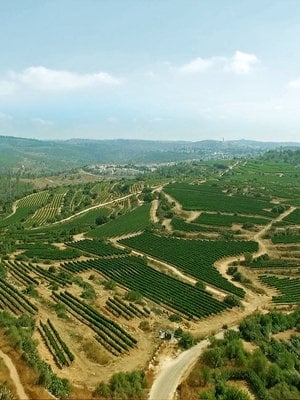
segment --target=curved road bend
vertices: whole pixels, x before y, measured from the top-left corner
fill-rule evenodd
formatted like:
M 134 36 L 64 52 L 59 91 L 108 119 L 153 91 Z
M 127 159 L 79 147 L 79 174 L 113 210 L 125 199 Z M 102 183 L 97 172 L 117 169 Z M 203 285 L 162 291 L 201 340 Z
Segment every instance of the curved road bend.
M 209 344 L 209 340 L 205 339 L 200 342 L 189 350 L 185 351 L 173 360 L 170 363 L 167 367 L 161 370 L 156 378 L 152 387 L 151 388 L 149 396 L 149 400 L 172 400 L 176 391 L 176 390 L 182 379 L 182 378 L 187 372 L 196 362 L 199 357 Z
M 10 376 L 16 388 L 18 399 L 23 400 L 29 400 L 29 398 L 26 394 L 23 386 L 20 380 L 19 374 L 18 373 L 11 359 L 8 355 L 4 353 L 0 350 L 0 358 L 2 358 L 5 364 L 9 370 Z
M 160 371 L 156 377 L 149 394 L 149 400 L 173 400 L 177 388 L 189 370 L 193 367 L 197 360 L 210 343 L 208 339 L 204 339 L 190 349 L 182 353 L 168 364 L 168 366 Z M 217 339 L 221 339 L 225 336 L 223 329 L 213 336 Z M 229 328 L 232 330 L 238 330 L 237 326 Z

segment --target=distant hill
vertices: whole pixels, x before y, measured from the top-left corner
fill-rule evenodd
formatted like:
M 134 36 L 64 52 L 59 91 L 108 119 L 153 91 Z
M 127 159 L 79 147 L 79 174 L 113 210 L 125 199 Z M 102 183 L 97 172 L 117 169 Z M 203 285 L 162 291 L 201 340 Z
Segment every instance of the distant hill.
M 56 141 L 29 139 L 5 136 L 0 136 L 0 170 L 15 167 L 19 168 L 23 166 L 26 170 L 35 170 L 41 173 L 52 172 L 75 168 L 84 165 L 96 163 L 131 163 L 140 164 L 161 163 L 184 160 L 218 158 L 225 158 L 260 155 L 266 151 L 282 147 L 287 148 L 300 148 L 300 143 L 287 143 L 248 141 L 249 140 L 226 141 L 207 140 L 194 142 L 182 141 L 160 141 L 138 140 L 97 140 L 75 139 L 63 141 Z

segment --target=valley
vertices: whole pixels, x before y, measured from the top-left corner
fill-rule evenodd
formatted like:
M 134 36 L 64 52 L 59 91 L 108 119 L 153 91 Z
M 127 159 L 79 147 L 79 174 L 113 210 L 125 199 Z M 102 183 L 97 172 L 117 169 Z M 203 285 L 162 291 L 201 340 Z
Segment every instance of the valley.
M 71 183 L 69 172 L 65 172 L 65 180 L 54 174 L 43 184 L 40 178 L 10 177 L 12 186 L 16 180 L 32 187 L 27 194 L 8 201 L 3 199 L 0 223 L 1 249 L 0 280 L 0 334 L 3 341 L 26 360 L 26 379 L 21 384 L 27 396 L 37 398 L 44 389 L 43 398 L 80 398 L 107 398 L 118 390 L 112 384 L 116 372 L 125 380 L 129 371 L 137 371 L 130 398 L 147 397 L 150 391 L 150 399 L 159 400 L 150 390 L 162 365 L 175 355 L 184 359 L 183 349 L 191 347 L 194 355 L 181 365 L 171 391 L 166 396 L 171 399 L 177 386 L 187 378 L 187 373 L 198 361 L 211 336 L 238 326 L 245 318 L 278 310 L 294 312 L 300 300 L 299 251 L 298 245 L 300 232 L 298 163 L 267 161 L 265 155 L 253 159 L 227 160 L 223 162 L 197 161 L 158 166 L 154 171 L 138 176 L 110 180 L 100 175 L 88 175 L 90 179 Z M 12 391 L 21 389 L 15 373 L 9 381 Z M 250 388 L 252 398 L 259 398 L 255 392 Z M 10 368 L 3 354 L 4 363 Z

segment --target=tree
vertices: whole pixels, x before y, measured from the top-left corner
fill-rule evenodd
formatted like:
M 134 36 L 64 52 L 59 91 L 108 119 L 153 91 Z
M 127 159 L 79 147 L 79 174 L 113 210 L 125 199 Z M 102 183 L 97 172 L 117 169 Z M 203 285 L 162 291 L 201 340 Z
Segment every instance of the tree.
M 108 217 L 105 215 L 99 215 L 95 220 L 95 224 L 97 225 L 101 225 L 107 222 L 108 222 Z
M 226 361 L 226 357 L 223 350 L 219 347 L 215 347 L 207 350 L 202 354 L 202 359 L 204 363 L 208 366 L 212 368 L 218 368 L 222 366 L 223 366 Z
M 95 397 L 106 398 L 111 398 L 111 391 L 109 385 L 103 382 L 100 382 L 100 383 L 96 389 L 94 393 Z
M 190 332 L 184 332 L 181 337 L 179 341 L 179 346 L 183 349 L 185 350 L 191 348 L 194 344 L 195 340 L 193 336 Z

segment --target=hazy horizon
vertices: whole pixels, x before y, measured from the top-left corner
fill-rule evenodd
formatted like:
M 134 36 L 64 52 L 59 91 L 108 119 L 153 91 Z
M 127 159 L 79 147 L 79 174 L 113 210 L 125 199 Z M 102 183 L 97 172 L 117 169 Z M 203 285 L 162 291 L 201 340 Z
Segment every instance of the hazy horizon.
M 158 142 L 174 142 L 180 143 L 178 142 L 189 143 L 195 143 L 203 141 L 230 142 L 235 141 L 248 141 L 260 143 L 283 143 L 300 144 L 300 140 L 289 141 L 287 140 L 258 140 L 246 138 L 234 139 L 219 139 L 203 138 L 199 140 L 175 139 L 170 138 L 168 139 L 158 139 L 136 138 L 125 137 L 105 138 L 81 137 L 59 138 L 45 138 L 29 136 L 24 136 L 8 135 L 0 134 L 0 137 L 7 137 L 17 139 L 39 140 L 42 141 L 55 141 L 60 142 L 76 140 L 99 141 L 105 141 L 109 140 L 116 141 L 134 141 L 141 140 L 139 141 Z
M 300 34 L 300 2 L 295 0 L 256 0 L 243 2 L 214 0 L 210 2 L 191 0 L 140 1 L 136 0 L 93 1 L 89 0 L 28 0 L 24 2 L 13 0 L 0 3 L 1 24 L 0 29 L 1 56 L 0 77 L 0 135 L 41 139 L 131 139 L 172 141 L 231 140 L 252 140 L 270 142 L 299 142 L 300 120 L 300 55 L 298 41 Z

